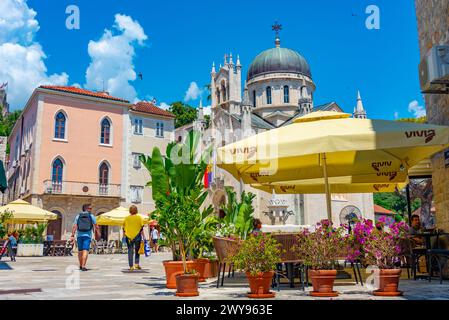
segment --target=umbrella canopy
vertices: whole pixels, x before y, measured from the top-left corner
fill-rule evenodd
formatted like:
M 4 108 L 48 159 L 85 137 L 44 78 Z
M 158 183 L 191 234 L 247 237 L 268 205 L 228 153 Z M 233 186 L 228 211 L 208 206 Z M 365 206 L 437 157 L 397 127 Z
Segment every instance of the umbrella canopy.
M 329 187 L 333 193 L 373 193 L 394 192 L 403 189 L 406 185 L 406 183 L 364 183 L 346 184 L 330 184 Z M 280 182 L 282 183 L 264 184 L 252 184 L 251 186 L 257 189 L 270 193 L 273 191 L 277 194 L 321 194 L 326 193 L 324 182 L 320 184 L 305 184 L 297 183 L 299 184 L 292 183 L 288 184 Z
M 379 120 L 349 118 L 349 114 L 334 112 L 318 111 L 297 119 L 294 124 L 267 131 L 217 149 L 217 164 L 235 176 L 238 180 L 242 179 L 244 183 L 254 183 L 323 178 L 323 163 L 322 154 L 326 155 L 328 177 L 370 175 L 380 175 L 396 172 L 404 172 L 435 153 L 449 146 L 449 127 L 425 124 Z
M 449 127 L 414 123 L 350 118 L 349 114 L 334 112 L 318 111 L 296 119 L 293 124 L 258 134 L 218 149 L 217 154 L 218 165 L 246 183 L 261 184 L 284 181 L 316 179 L 322 179 L 326 195 L 328 214 L 330 219 L 330 194 L 332 186 L 328 180 L 333 177 L 352 177 L 350 183 L 391 183 L 391 175 L 404 182 L 409 169 L 435 153 L 449 146 Z
M 125 218 L 130 215 L 129 210 L 129 209 L 122 207 L 118 207 L 108 212 L 104 213 L 97 217 L 97 223 L 98 225 L 119 226 L 123 226 Z M 149 223 L 149 217 L 141 214 L 139 214 L 143 219 L 145 223 Z
M 3 212 L 8 211 L 12 213 L 12 218 L 6 221 L 6 223 L 17 224 L 24 224 L 41 223 L 46 222 L 50 220 L 56 220 L 58 217 L 58 215 L 49 211 L 43 209 L 32 205 L 24 200 L 20 199 L 13 201 L 4 206 L 0 207 L 0 213 L 5 213 Z

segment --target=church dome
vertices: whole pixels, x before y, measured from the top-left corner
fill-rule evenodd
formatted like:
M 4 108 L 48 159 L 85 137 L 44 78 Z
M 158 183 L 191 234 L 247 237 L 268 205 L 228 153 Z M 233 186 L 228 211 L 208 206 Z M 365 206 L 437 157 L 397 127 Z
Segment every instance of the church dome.
M 309 65 L 303 56 L 293 50 L 277 46 L 277 47 L 266 50 L 256 56 L 256 57 L 250 65 L 247 76 L 247 81 L 257 76 L 270 73 L 281 72 L 295 73 L 307 76 L 311 78 L 311 73 Z

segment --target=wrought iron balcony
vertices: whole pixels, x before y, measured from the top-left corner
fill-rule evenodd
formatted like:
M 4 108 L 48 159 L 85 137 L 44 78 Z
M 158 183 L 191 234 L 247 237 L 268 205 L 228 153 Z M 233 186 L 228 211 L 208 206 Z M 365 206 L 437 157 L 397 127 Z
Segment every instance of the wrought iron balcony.
M 86 182 L 64 181 L 60 181 L 44 180 L 44 194 L 76 195 L 91 196 L 116 197 L 121 197 L 121 184 L 103 184 Z

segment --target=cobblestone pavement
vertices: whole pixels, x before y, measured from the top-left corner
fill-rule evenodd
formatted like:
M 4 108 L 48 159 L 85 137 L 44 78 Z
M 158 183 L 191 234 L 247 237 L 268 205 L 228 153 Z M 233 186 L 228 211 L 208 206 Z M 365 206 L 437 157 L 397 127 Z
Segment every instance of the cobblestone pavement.
M 141 258 L 142 271 L 131 273 L 127 271 L 127 260 L 125 255 L 90 255 L 88 262 L 89 271 L 79 273 L 79 288 L 70 289 L 76 278 L 77 271 L 74 273 L 70 270 L 78 270 L 76 257 L 51 257 L 17 258 L 17 262 L 9 262 L 8 258 L 0 262 L 0 300 L 9 299 L 152 299 L 181 299 L 174 296 L 175 290 L 165 289 L 165 276 L 162 261 L 170 259 L 171 255 L 166 253 L 159 253 L 147 258 Z M 403 300 L 440 299 L 449 299 L 449 280 L 442 285 L 435 279 L 430 283 L 424 280 L 406 280 L 401 280 L 400 287 L 404 292 L 404 296 L 393 298 L 380 298 L 372 296 L 369 289 L 351 282 L 343 283 L 339 281 L 335 288 L 340 293 L 339 297 L 332 299 L 353 300 L 392 299 Z M 200 284 L 200 298 L 217 300 L 236 299 L 245 299 L 248 286 L 244 274 L 236 274 L 235 278 L 225 279 L 225 286 L 217 289 L 215 279 Z M 309 288 L 302 292 L 299 287 L 290 289 L 287 285 L 283 285 L 280 291 L 276 291 L 276 299 L 298 299 L 307 300 L 324 298 L 313 298 L 308 295 Z

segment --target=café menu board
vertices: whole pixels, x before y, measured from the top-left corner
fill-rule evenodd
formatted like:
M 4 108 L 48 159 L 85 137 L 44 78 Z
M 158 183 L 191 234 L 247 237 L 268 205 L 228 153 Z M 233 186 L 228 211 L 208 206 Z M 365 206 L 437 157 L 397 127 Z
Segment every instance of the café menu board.
M 444 152 L 444 158 L 445 164 L 445 168 L 449 168 L 449 149 L 446 149 Z

